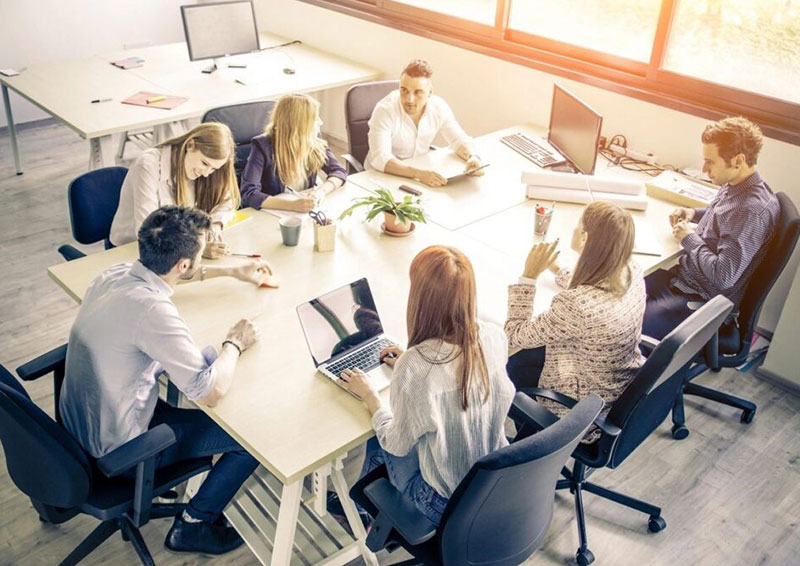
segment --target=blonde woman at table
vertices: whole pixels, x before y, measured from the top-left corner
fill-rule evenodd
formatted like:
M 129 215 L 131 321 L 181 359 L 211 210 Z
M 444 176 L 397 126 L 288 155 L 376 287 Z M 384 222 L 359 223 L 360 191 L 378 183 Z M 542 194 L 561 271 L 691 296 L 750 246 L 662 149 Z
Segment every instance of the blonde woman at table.
M 368 442 L 363 474 L 385 463 L 390 482 L 437 525 L 448 500 L 476 460 L 507 444 L 503 425 L 514 396 L 514 387 L 506 375 L 507 341 L 500 327 L 478 322 L 475 280 L 470 260 L 457 249 L 432 245 L 415 256 L 410 268 L 411 286 L 407 308 L 408 350 L 392 347 L 381 352 L 381 358 L 393 368 L 389 405 L 385 405 L 361 370 L 345 370 L 340 377 L 342 385 L 362 398 L 372 416 L 372 425 L 377 435 Z
M 536 244 L 529 253 L 519 283 L 509 286 L 508 316 L 505 329 L 510 346 L 525 348 L 510 358 L 507 368 L 510 378 L 518 389 L 537 386 L 558 391 L 578 400 L 594 392 L 605 400 L 607 408 L 617 399 L 645 360 L 638 350 L 645 305 L 645 292 L 642 270 L 631 258 L 635 238 L 634 224 L 630 213 L 611 203 L 595 202 L 586 207 L 574 232 L 571 245 L 580 255 L 574 270 L 559 269 L 556 263 L 558 242 Z M 532 316 L 537 280 L 548 268 L 555 273 L 557 283 L 565 289 L 554 297 L 549 310 Z M 562 414 L 567 410 L 559 405 L 547 404 L 555 412 Z
M 319 137 L 322 122 L 319 116 L 319 102 L 305 94 L 290 94 L 282 97 L 277 101 L 265 133 L 252 139 L 251 151 L 241 177 L 241 197 L 243 205 L 255 208 L 308 212 L 315 206 L 315 202 L 344 183 L 346 176 L 345 169 L 336 159 L 324 140 Z M 327 177 L 322 183 L 318 183 L 318 175 L 322 171 Z
M 204 251 L 204 257 L 215 258 L 226 254 L 228 250 L 222 238 L 222 228 L 232 217 L 241 202 L 234 170 L 235 145 L 230 129 L 224 124 L 211 122 L 201 124 L 182 135 L 169 139 L 156 147 L 144 151 L 135 161 L 127 173 L 121 191 L 119 205 L 112 223 L 110 239 L 114 245 L 122 245 L 136 240 L 137 233 L 143 221 L 151 212 L 165 205 L 193 206 L 211 215 L 212 227 L 209 233 L 209 242 Z

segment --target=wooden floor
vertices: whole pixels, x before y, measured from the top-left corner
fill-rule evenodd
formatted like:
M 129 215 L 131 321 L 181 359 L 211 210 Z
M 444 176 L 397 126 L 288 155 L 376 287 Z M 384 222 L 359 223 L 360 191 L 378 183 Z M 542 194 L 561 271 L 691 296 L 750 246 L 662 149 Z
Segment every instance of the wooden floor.
M 662 506 L 668 529 L 658 534 L 647 533 L 645 516 L 587 494 L 586 498 L 590 544 L 599 564 L 621 566 L 658 565 L 799 565 L 800 559 L 800 399 L 751 375 L 725 369 L 721 374 L 703 376 L 700 381 L 754 400 L 759 408 L 753 424 L 741 425 L 736 414 L 726 408 L 689 400 L 686 413 L 692 433 L 685 441 L 672 441 L 666 423 L 617 470 L 599 470 L 592 480 Z M 89 145 L 66 127 L 44 121 L 19 132 L 26 174 L 16 177 L 7 133 L 0 133 L 0 333 L 0 363 L 10 369 L 65 341 L 77 307 L 46 275 L 46 267 L 62 260 L 55 250 L 59 244 L 71 241 L 65 190 L 70 179 L 86 170 Z M 60 526 L 41 524 L 28 499 L 15 488 L 4 465 L 0 463 L 0 565 L 33 566 L 56 564 L 95 527 L 97 520 L 79 516 Z M 569 493 L 556 496 L 554 519 L 544 546 L 526 565 L 573 564 L 577 538 Z M 171 554 L 162 545 L 170 521 L 157 519 L 143 528 L 143 536 L 160 566 L 197 564 L 240 565 L 257 563 L 246 548 L 221 558 Z M 115 535 L 81 564 L 90 565 L 136 565 L 138 561 L 131 547 Z M 53 394 L 47 380 L 25 385 L 36 402 L 52 414 Z M 402 558 L 401 553 L 379 557 L 383 565 Z

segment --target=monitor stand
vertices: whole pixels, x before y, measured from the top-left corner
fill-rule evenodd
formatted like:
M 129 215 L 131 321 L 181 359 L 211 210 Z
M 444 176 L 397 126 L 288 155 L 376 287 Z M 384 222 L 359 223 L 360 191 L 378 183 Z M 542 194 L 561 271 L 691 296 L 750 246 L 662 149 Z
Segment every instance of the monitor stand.
M 221 63 L 221 59 L 219 58 L 214 58 L 211 65 L 207 67 L 202 69 L 202 73 L 206 74 L 210 74 L 218 70 L 222 66 Z M 219 66 L 218 62 L 220 62 Z
M 578 173 L 578 170 L 572 165 L 568 162 L 564 162 L 557 165 L 547 166 L 547 169 L 554 171 L 560 172 L 571 173 Z

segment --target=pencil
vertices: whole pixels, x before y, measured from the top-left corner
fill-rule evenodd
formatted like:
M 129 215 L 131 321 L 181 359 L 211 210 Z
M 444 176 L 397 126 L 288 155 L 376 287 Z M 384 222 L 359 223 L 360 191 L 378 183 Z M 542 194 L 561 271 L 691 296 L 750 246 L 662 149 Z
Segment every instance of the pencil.
M 149 104 L 166 100 L 166 96 L 162 95 L 157 95 L 159 96 L 154 96 L 146 99 L 146 103 Z

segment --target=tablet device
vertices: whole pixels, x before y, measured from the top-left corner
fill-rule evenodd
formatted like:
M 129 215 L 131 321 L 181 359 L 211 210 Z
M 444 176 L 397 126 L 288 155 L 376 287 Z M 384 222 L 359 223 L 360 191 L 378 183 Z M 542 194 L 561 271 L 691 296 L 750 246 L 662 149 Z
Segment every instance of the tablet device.
M 471 168 L 458 174 L 447 177 L 448 184 L 462 179 L 475 172 L 483 169 L 491 165 L 487 163 L 478 167 Z

